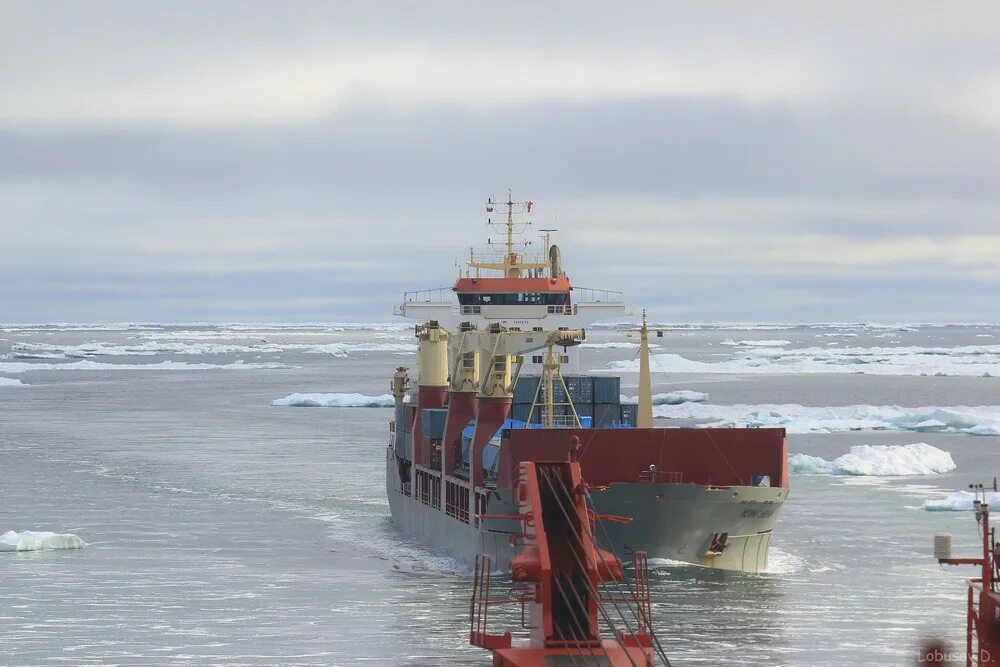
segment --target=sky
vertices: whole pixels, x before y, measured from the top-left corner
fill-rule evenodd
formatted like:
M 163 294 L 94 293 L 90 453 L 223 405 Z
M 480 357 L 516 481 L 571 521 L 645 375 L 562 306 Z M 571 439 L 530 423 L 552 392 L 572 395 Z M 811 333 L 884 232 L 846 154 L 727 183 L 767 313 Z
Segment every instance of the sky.
M 618 290 L 662 321 L 747 321 L 1000 322 L 1000 6 L 995 3 L 889 2 L 619 2 L 64 2 L 0 0 L 0 322 L 386 321 L 405 290 L 450 286 L 470 244 L 483 241 L 486 197 L 533 200 L 532 229 L 553 227 L 573 284 Z

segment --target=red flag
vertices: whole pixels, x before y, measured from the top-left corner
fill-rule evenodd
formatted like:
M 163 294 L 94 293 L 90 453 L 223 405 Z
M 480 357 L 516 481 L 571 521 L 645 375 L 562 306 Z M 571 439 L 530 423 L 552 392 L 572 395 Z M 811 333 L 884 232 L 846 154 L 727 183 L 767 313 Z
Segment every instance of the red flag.
M 528 213 L 530 213 L 533 203 L 534 202 L 528 201 L 526 203 L 526 208 Z

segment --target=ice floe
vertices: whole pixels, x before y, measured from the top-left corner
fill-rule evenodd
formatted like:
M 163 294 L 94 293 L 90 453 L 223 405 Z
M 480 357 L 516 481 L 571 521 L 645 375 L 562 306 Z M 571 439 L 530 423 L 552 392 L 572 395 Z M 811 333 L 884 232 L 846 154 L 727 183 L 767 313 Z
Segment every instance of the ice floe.
M 418 346 L 413 343 L 344 343 L 336 342 L 324 344 L 288 344 L 281 347 L 286 350 L 302 350 L 309 353 L 328 354 L 339 357 L 346 357 L 353 353 L 362 352 L 383 352 L 406 353 L 416 352 Z
M 22 386 L 26 386 L 20 379 L 14 378 L 0 377 L 0 387 Z
M 789 349 L 781 347 L 759 347 L 735 351 L 728 360 L 704 361 L 689 359 L 675 353 L 658 353 L 651 356 L 656 368 L 667 373 L 772 374 L 859 374 L 933 376 L 1000 376 L 1000 345 L 971 345 L 951 347 L 888 346 L 876 347 L 812 347 Z M 595 371 L 639 372 L 638 360 L 614 360 L 606 367 Z
M 747 340 L 735 341 L 731 339 L 722 340 L 720 344 L 728 346 L 755 347 L 780 347 L 791 344 L 791 341 L 782 339 L 780 340 Z
M 823 330 L 853 332 L 881 332 L 885 331 L 912 332 L 922 328 L 967 327 L 995 327 L 996 323 L 971 322 L 937 323 L 900 323 L 888 324 L 867 322 L 818 322 L 812 323 L 790 322 L 756 322 L 752 323 L 744 322 L 658 322 L 649 324 L 651 328 L 663 328 L 673 330 L 718 331 L 780 331 L 787 330 L 810 331 Z M 597 322 L 590 327 L 598 329 L 611 329 L 637 326 L 635 321 Z
M 899 476 L 939 474 L 955 470 L 957 466 L 949 453 L 925 443 L 916 443 L 905 445 L 861 445 L 851 447 L 849 452 L 831 461 L 819 457 L 802 454 L 793 455 L 789 459 L 791 472 L 797 474 L 876 476 Z
M 721 427 L 783 427 L 793 434 L 824 433 L 871 430 L 958 433 L 973 435 L 1000 435 L 1000 406 L 985 406 L 913 407 L 858 405 L 835 407 L 809 407 L 796 404 L 718 405 L 687 402 L 679 405 L 659 405 L 654 408 L 654 417 L 706 421 L 702 426 Z
M 9 531 L 0 535 L 0 552 L 36 551 L 41 550 L 76 549 L 86 547 L 86 542 L 74 534 L 60 534 L 42 531 L 25 531 L 19 532 Z
M 13 343 L 8 357 L 19 359 L 82 359 L 109 356 L 151 356 L 161 354 L 192 355 L 247 354 L 273 354 L 291 350 L 345 357 L 353 353 L 377 352 L 381 351 L 401 353 L 416 352 L 417 346 L 413 343 L 360 342 L 304 343 L 276 343 L 261 339 L 257 341 L 238 344 L 213 342 L 149 341 L 133 343 L 112 344 L 100 342 L 94 342 L 77 345 L 60 345 L 41 343 Z
M 370 396 L 357 393 L 295 393 L 286 397 L 274 400 L 270 403 L 275 406 L 308 407 L 390 407 L 394 405 L 394 398 L 390 393 L 378 396 Z
M 252 337 L 265 337 L 269 335 L 291 335 L 298 336 L 325 335 L 349 332 L 384 334 L 411 335 L 413 327 L 406 323 L 355 323 L 342 322 L 338 323 L 294 323 L 206 325 L 182 325 L 178 328 L 162 328 L 138 332 L 138 336 L 150 339 L 183 340 L 216 339 L 240 339 Z
M 923 503 L 923 509 L 930 511 L 970 511 L 974 509 L 973 503 L 976 497 L 971 491 L 959 490 L 941 498 L 928 500 Z M 986 491 L 986 501 L 992 506 L 1000 505 L 1000 493 L 996 492 Z
M 638 343 L 626 341 L 612 341 L 610 342 L 583 342 L 578 346 L 582 348 L 601 349 L 636 349 L 640 346 Z
M 671 392 L 655 394 L 651 396 L 653 405 L 678 405 L 690 402 L 702 402 L 706 401 L 708 397 L 707 393 L 688 390 L 677 390 Z M 638 402 L 638 397 L 621 395 L 620 402 L 623 403 L 634 404 Z
M 266 363 L 246 363 L 240 360 L 227 364 L 193 363 L 177 361 L 165 361 L 147 364 L 119 364 L 95 361 L 87 359 L 73 362 L 57 363 L 0 362 L 0 372 L 19 373 L 34 371 L 73 370 L 77 371 L 156 370 L 189 370 L 230 369 L 239 370 L 289 368 L 288 365 L 270 362 Z
M 272 345 L 242 345 L 213 343 L 147 342 L 128 344 L 111 344 L 100 342 L 93 342 L 79 345 L 60 345 L 40 343 L 15 343 L 11 345 L 10 357 L 24 359 L 53 359 L 66 358 L 77 359 L 107 356 L 151 356 L 159 354 L 173 354 L 194 355 L 280 352 L 282 348 Z

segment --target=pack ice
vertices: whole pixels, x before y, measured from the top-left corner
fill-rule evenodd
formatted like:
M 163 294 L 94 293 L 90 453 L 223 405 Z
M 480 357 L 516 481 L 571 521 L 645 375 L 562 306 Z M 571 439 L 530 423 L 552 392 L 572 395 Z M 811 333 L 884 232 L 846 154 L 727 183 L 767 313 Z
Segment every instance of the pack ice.
M 975 496 L 971 491 L 960 490 L 939 499 L 925 501 L 923 505 L 924 509 L 930 511 L 973 511 Z M 986 502 L 992 506 L 1000 506 L 1000 493 L 994 492 L 986 492 Z
M 275 399 L 270 403 L 275 406 L 313 407 L 393 407 L 394 399 L 390 393 L 377 396 L 370 396 L 358 393 L 295 393 L 280 399 Z
M 789 459 L 791 473 L 802 474 L 877 476 L 898 476 L 939 474 L 955 470 L 957 467 L 949 453 L 925 443 L 915 443 L 906 445 L 882 445 L 876 446 L 866 445 L 852 446 L 849 452 L 831 461 L 819 457 L 802 454 L 793 455 Z

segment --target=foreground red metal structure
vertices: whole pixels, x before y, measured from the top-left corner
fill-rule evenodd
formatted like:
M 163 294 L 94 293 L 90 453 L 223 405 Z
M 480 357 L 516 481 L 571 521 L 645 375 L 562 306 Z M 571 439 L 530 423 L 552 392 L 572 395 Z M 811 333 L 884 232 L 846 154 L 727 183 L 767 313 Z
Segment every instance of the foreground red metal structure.
M 979 577 L 968 579 L 967 612 L 966 665 L 1000 665 L 1000 575 L 1000 547 L 990 526 L 990 510 L 983 493 L 983 500 L 976 499 L 974 505 L 977 521 L 980 525 L 982 538 L 982 552 L 980 557 L 962 558 L 952 558 L 949 553 L 942 553 L 938 540 L 946 538 L 943 548 L 943 552 L 950 552 L 950 534 L 936 537 L 935 548 L 939 563 L 950 565 L 971 565 L 980 567 L 981 573 Z M 942 665 L 948 662 L 949 652 L 939 646 L 924 648 L 924 664 Z M 983 487 L 979 485 L 973 489 L 979 494 Z
M 578 459 L 579 438 L 571 437 L 569 461 L 523 461 L 519 463 L 516 489 L 518 514 L 507 518 L 519 520 L 523 531 L 510 537 L 518 552 L 510 564 L 513 587 L 510 596 L 500 600 L 491 599 L 491 559 L 481 553 L 477 558 L 470 615 L 470 644 L 492 650 L 494 667 L 527 667 L 593 661 L 601 665 L 653 665 L 654 649 L 666 660 L 652 630 L 646 555 L 642 551 L 634 554 L 634 587 L 623 590 L 623 565 L 616 555 L 598 547 L 593 532 L 600 520 L 629 521 L 621 517 L 598 516 L 586 504 L 587 489 Z M 516 645 L 510 632 L 491 634 L 486 630 L 490 606 L 511 602 L 520 604 L 522 627 L 530 631 L 530 639 L 522 645 Z M 601 620 L 611 627 L 620 622 L 625 627 L 606 639 L 601 633 Z M 608 593 L 606 586 L 617 589 Z

